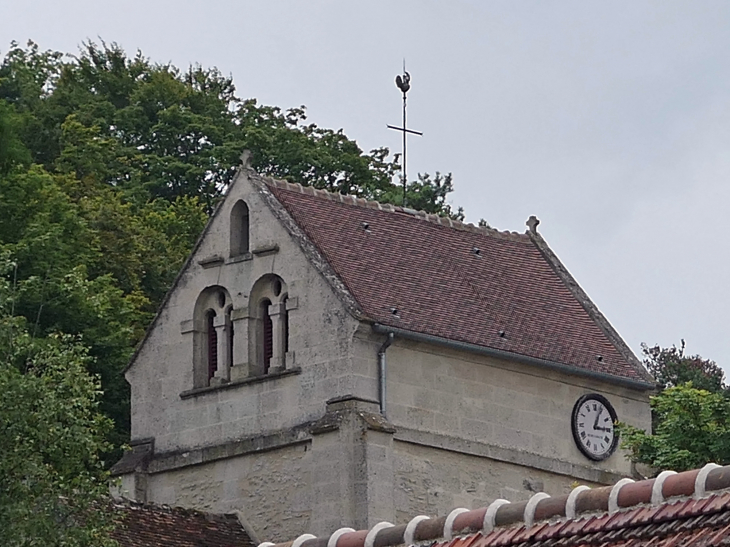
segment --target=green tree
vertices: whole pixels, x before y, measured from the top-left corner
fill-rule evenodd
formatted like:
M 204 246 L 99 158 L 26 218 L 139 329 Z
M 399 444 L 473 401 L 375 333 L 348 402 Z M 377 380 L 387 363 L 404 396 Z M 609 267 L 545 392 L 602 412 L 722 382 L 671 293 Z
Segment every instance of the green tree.
M 4 101 L 0 100 L 0 175 L 7 174 L 15 165 L 30 164 L 30 153 L 23 143 L 19 132 L 22 122 L 21 118 L 16 114 L 14 109 Z
M 622 437 L 622 447 L 628 450 L 628 456 L 632 461 L 650 466 L 657 470 L 668 469 L 679 471 L 699 467 L 709 462 L 730 463 L 730 398 L 724 382 L 724 372 L 715 362 L 697 355 L 685 356 L 685 343 L 683 339 L 679 346 L 665 348 L 643 344 L 644 364 L 657 381 L 658 393 L 650 399 L 652 414 L 652 429 L 650 433 L 622 423 L 618 426 Z
M 418 175 L 418 180 L 407 183 L 406 188 L 406 206 L 412 209 L 424 211 L 428 213 L 451 217 L 456 220 L 464 220 L 463 208 L 459 207 L 454 211 L 446 201 L 447 197 L 453 190 L 452 174 L 443 175 L 437 171 L 433 178 L 427 173 Z M 402 205 L 403 199 L 403 192 L 402 187 L 391 187 L 381 196 L 380 201 Z
M 730 400 L 721 393 L 698 389 L 689 382 L 665 389 L 651 399 L 651 408 L 656 417 L 654 434 L 650 434 L 640 429 L 624 424 L 619 425 L 623 448 L 627 449 L 629 458 L 633 461 L 648 465 L 659 471 L 665 469 L 680 471 L 698 468 L 709 462 L 713 462 L 723 465 L 730 464 Z
M 59 332 L 78 337 L 89 350 L 88 369 L 101 378 L 104 395 L 100 407 L 116 424 L 110 439 L 117 447 L 127 438 L 129 427 L 129 391 L 121 371 L 202 230 L 206 220 L 234 176 L 243 150 L 250 149 L 252 165 L 261 173 L 321 188 L 397 204 L 403 201 L 399 185 L 392 182 L 400 167 L 383 147 L 366 153 L 341 130 L 325 129 L 307 121 L 305 107 L 284 110 L 239 98 L 231 78 L 214 69 L 193 66 L 183 71 L 169 64 L 155 64 L 138 52 L 130 57 L 118 44 L 86 43 L 75 57 L 41 49 L 30 41 L 25 48 L 13 43 L 0 64 L 0 251 L 17 266 L 3 278 L 15 287 L 14 314 L 26 318 L 30 335 L 40 339 Z M 461 211 L 453 212 L 445 200 L 454 187 L 450 175 L 423 176 L 408 185 L 408 206 L 461 219 Z
M 150 314 L 144 312 L 144 306 L 148 301 L 140 291 L 131 290 L 125 293 L 108 269 L 104 233 L 93 226 L 82 205 L 89 205 L 89 200 L 77 204 L 63 189 L 69 182 L 64 176 L 52 176 L 37 165 L 26 171 L 18 171 L 0 179 L 0 251 L 14 262 L 15 266 L 10 274 L 14 288 L 13 312 L 27 319 L 31 335 L 42 338 L 56 332 L 80 336 L 89 346 L 93 360 L 89 361 L 90 371 L 101 375 L 105 391 L 103 410 L 114 419 L 118 427 L 115 443 L 124 442 L 128 428 L 128 387 L 121 374 L 139 332 L 143 329 Z
M 13 106 L 18 116 L 22 118 L 21 134 L 23 141 L 32 154 L 35 162 L 46 163 L 58 154 L 58 128 L 52 123 L 48 123 L 48 99 L 59 76 L 63 56 L 60 52 L 40 51 L 38 45 L 29 41 L 25 50 L 13 41 L 0 67 L 0 98 Z
M 642 349 L 644 356 L 644 364 L 656 380 L 660 389 L 676 386 L 691 382 L 696 389 L 703 389 L 715 393 L 726 390 L 724 382 L 724 372 L 714 361 L 705 359 L 698 355 L 685 356 L 685 341 L 681 340 L 680 347 L 662 348 L 657 345 L 652 347 L 642 344 Z
M 232 180 L 243 149 L 251 150 L 253 167 L 265 174 L 324 189 L 384 201 L 402 199 L 393 180 L 400 167 L 385 147 L 365 153 L 340 130 L 325 129 L 307 121 L 305 106 L 284 110 L 237 97 L 232 79 L 215 70 L 192 65 L 186 72 L 168 64 L 153 64 L 139 52 L 130 58 L 119 45 L 88 42 L 71 62 L 64 62 L 58 52 L 42 52 L 31 42 L 25 50 L 14 43 L 0 68 L 0 97 L 12 102 L 29 117 L 28 125 L 43 127 L 43 138 L 26 139 L 35 159 L 49 169 L 73 170 L 79 179 L 90 176 L 144 198 L 198 197 L 210 213 L 213 204 Z M 437 176 L 431 181 L 428 176 L 411 183 L 412 204 L 438 214 L 449 214 L 444 197 L 453 190 L 451 176 Z
M 86 371 L 91 359 L 86 348 L 71 336 L 55 334 L 42 338 L 32 336 L 24 318 L 9 314 L 15 302 L 15 293 L 6 281 L 0 284 L 0 377 L 0 436 L 3 440 L 0 450 L 0 544 L 10 547 L 41 545 L 77 547 L 114 545 L 108 538 L 112 523 L 108 512 L 99 510 L 108 495 L 108 478 L 101 455 L 111 447 L 105 439 L 112 423 L 99 412 L 100 383 Z

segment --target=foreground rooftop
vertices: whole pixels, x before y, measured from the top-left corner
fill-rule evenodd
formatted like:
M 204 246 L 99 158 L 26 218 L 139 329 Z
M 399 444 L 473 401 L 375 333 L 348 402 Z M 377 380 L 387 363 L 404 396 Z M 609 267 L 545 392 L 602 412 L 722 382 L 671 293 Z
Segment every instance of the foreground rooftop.
M 655 479 L 637 481 L 623 479 L 612 486 L 593 488 L 578 486 L 567 495 L 554 497 L 539 493 L 520 503 L 497 500 L 488 506 L 472 510 L 457 508 L 449 514 L 438 517 L 416 516 L 408 523 L 398 525 L 382 522 L 367 530 L 339 529 L 326 538 L 305 534 L 289 542 L 276 544 L 269 542 L 262 543 L 258 547 L 384 547 L 418 544 L 434 547 L 481 547 L 512 546 L 529 547 L 578 546 L 625 547 L 659 547 L 682 546 L 690 547 L 730 545 L 730 466 L 722 467 L 710 463 L 701 469 L 678 473 L 664 471 Z

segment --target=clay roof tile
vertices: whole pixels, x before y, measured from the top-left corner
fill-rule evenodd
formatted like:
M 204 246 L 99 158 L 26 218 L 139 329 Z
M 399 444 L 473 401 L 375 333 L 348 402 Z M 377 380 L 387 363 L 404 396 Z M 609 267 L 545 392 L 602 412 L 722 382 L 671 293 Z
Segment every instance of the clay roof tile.
M 689 496 L 693 495 L 695 486 L 695 479 L 700 470 L 692 470 L 667 477 L 663 486 L 663 493 L 665 498 L 677 496 Z
M 629 507 L 650 502 L 652 495 L 652 488 L 654 484 L 655 480 L 649 480 L 647 481 L 643 481 L 631 483 L 626 485 L 619 491 L 617 500 L 619 507 Z
M 254 544 L 235 514 L 213 514 L 184 508 L 145 504 L 124 500 L 116 500 L 111 507 L 119 516 L 120 523 L 112 533 L 112 537 L 123 547 L 153 546 L 158 547 L 221 547 L 253 547 Z
M 363 530 L 359 531 L 353 532 L 343 534 L 339 539 L 337 543 L 337 547 L 363 547 L 368 530 Z
M 651 382 L 637 360 L 536 232 L 522 234 L 479 227 L 424 213 L 312 189 L 278 181 L 264 180 L 268 189 L 316 247 L 369 319 L 386 327 L 392 327 L 565 366 L 634 382 L 634 387 L 649 388 Z M 401 312 L 397 318 L 389 311 L 394 305 Z M 368 234 L 361 227 L 363 221 L 369 225 Z
M 459 514 L 454 520 L 453 529 L 454 534 L 474 532 L 479 531 L 482 529 L 484 517 L 486 513 L 487 509 L 486 507 Z

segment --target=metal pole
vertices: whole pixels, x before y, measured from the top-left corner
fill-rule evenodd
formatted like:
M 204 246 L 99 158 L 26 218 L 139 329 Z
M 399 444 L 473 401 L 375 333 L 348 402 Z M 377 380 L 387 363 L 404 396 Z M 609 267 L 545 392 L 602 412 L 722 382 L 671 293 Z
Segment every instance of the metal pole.
M 405 61 L 404 59 L 403 71 L 403 75 L 397 75 L 395 81 L 397 87 L 402 91 L 403 97 L 403 127 L 398 127 L 387 125 L 388 128 L 403 132 L 403 139 L 402 152 L 403 160 L 401 174 L 403 190 L 402 206 L 406 208 L 407 202 L 407 133 L 412 133 L 418 135 L 422 135 L 422 133 L 417 131 L 407 129 L 407 92 L 410 88 L 410 75 L 405 69 Z
M 403 129 L 404 127 L 403 136 L 403 171 L 402 175 L 403 191 L 403 201 L 402 206 L 406 208 L 406 199 L 407 177 L 407 173 L 406 169 L 407 165 L 406 160 L 406 144 L 407 134 L 404 128 L 407 128 L 406 119 L 406 94 L 404 91 L 403 96 Z

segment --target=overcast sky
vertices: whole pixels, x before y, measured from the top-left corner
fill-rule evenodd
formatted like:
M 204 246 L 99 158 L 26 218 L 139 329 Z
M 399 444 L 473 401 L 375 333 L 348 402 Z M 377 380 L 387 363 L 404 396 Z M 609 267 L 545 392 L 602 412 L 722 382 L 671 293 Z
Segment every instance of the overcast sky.
M 542 220 L 538 230 L 638 355 L 641 343 L 671 345 L 686 338 L 688 351 L 713 359 L 730 371 L 728 240 L 724 232 L 730 195 L 730 2 L 481 1 L 258 1 L 54 0 L 0 1 L 0 53 L 4 55 L 11 41 L 35 40 L 41 48 L 76 53 L 81 42 L 89 39 L 120 43 L 129 53 L 139 49 L 154 61 L 215 66 L 234 77 L 239 96 L 282 107 L 308 106 L 309 120 L 325 127 L 341 128 L 365 150 L 384 145 L 399 153 L 400 135 L 385 128 L 401 119 L 400 93 L 393 83 L 405 57 L 412 78 L 408 114 L 409 126 L 425 133 L 409 140 L 408 172 L 453 172 L 456 189 L 450 200 L 474 223 L 484 217 L 495 228 L 522 232 L 531 213 Z

